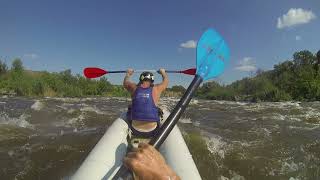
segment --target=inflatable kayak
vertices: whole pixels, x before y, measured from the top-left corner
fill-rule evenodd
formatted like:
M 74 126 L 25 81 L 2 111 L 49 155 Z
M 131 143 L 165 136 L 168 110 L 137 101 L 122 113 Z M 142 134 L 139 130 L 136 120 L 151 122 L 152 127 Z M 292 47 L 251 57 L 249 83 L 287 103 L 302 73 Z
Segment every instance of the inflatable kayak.
M 104 135 L 99 141 L 89 154 L 80 167 L 71 178 L 73 180 L 101 180 L 101 179 L 105 180 L 110 179 L 114 176 L 122 164 L 123 157 L 125 156 L 128 144 L 127 140 L 128 130 L 128 126 L 124 119 L 126 117 L 124 113 L 110 126 Z M 201 178 L 187 146 L 179 129 L 176 125 L 170 134 L 160 148 L 160 152 L 164 157 L 169 166 L 184 180 L 197 180 Z M 167 117 L 169 113 L 165 111 L 164 118 L 168 118 Z

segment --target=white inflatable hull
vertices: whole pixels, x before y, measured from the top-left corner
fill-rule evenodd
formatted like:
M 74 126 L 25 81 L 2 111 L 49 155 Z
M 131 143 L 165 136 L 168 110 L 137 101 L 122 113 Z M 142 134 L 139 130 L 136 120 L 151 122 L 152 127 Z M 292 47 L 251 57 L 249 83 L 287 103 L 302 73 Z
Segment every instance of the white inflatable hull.
M 107 131 L 92 150 L 80 167 L 76 172 L 71 178 L 73 180 L 104 180 L 111 179 L 120 167 L 122 164 L 122 160 L 126 153 L 128 143 L 127 142 L 128 126 L 122 118 L 118 118 L 108 129 Z M 180 176 L 182 180 L 197 180 L 201 178 L 194 162 L 185 142 L 179 129 L 176 125 L 161 147 L 160 151 L 165 158 L 167 162 L 174 171 Z

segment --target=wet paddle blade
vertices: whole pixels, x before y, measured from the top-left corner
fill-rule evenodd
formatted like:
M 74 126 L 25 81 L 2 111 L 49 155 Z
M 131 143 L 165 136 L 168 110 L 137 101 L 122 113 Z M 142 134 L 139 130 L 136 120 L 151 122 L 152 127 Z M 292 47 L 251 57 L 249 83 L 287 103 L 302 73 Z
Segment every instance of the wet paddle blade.
M 225 67 L 228 63 L 230 58 L 230 52 L 228 47 L 221 35 L 214 30 L 212 29 L 208 29 L 201 37 L 197 45 L 197 58 L 196 62 L 197 70 L 196 74 L 200 76 L 205 80 L 211 79 L 216 77 L 220 75 L 224 71 Z
M 196 73 L 196 69 L 194 68 L 190 68 L 192 69 L 186 69 L 188 70 L 181 71 L 181 73 L 189 75 L 195 75 Z
M 87 67 L 89 68 L 85 68 L 83 72 L 86 78 L 95 78 L 100 77 L 108 73 L 107 72 L 107 71 L 104 70 L 99 68 L 93 67 Z

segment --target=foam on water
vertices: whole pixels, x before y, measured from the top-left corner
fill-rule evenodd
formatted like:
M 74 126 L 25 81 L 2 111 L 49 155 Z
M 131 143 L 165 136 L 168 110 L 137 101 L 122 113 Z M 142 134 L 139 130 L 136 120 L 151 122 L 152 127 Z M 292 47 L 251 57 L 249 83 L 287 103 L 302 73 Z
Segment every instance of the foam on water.
M 161 105 L 161 110 L 162 108 L 164 115 L 163 113 L 164 118 L 166 118 L 170 115 L 170 111 L 169 113 L 168 108 L 166 104 L 162 104 L 164 105 Z M 178 122 L 185 124 L 193 124 L 193 123 L 190 118 L 182 118 L 178 120 L 180 121 Z
M 299 165 L 292 161 L 293 162 L 282 162 L 282 164 L 281 168 L 280 173 L 285 174 L 289 172 L 294 172 L 299 170 Z
M 300 180 L 300 178 L 296 177 L 297 178 L 291 177 L 290 176 L 289 180 Z
M 94 97 L 85 97 L 87 98 L 82 98 L 81 101 L 92 101 L 98 99 Z
M 246 102 L 232 101 L 218 100 L 213 100 L 211 101 L 205 101 L 203 102 L 210 103 L 214 102 L 216 104 L 227 105 L 231 105 L 244 106 L 250 104 Z
M 209 107 L 203 107 L 199 108 L 199 110 L 211 110 L 211 108 Z
M 243 147 L 248 147 L 252 145 L 252 144 L 256 142 L 251 142 L 243 141 L 245 142 L 237 141 L 232 141 L 232 143 L 233 145 L 238 144 Z
M 71 114 L 75 112 L 76 110 L 72 108 L 70 109 L 68 109 L 67 112 L 69 114 Z
M 163 100 L 174 101 L 172 102 L 177 102 L 181 99 L 174 97 L 165 97 L 167 98 L 163 98 Z
M 170 105 L 167 103 L 161 102 L 160 104 L 160 108 L 164 111 L 168 111 L 168 116 L 170 113 L 169 114 Z
M 80 111 L 85 112 L 95 112 L 97 114 L 106 114 L 100 110 L 95 106 L 94 107 L 90 106 L 85 106 L 81 108 Z
M 274 120 L 281 120 L 282 121 L 286 119 L 286 116 L 278 113 L 275 113 L 275 114 L 269 117 L 270 116 L 264 116 L 261 118 L 265 119 L 269 119 L 270 118 Z
M 292 121 L 301 121 L 301 119 L 297 117 L 290 117 L 288 118 Z
M 262 116 L 262 119 L 266 120 L 270 119 L 274 120 L 287 121 L 295 122 L 294 121 L 298 122 L 305 121 L 308 123 L 310 123 L 315 124 L 315 125 L 320 123 L 320 112 L 318 109 L 314 109 L 314 108 L 309 107 L 304 110 L 300 112 L 298 113 L 300 114 L 291 114 L 287 112 L 279 113 L 273 113 L 269 115 Z
M 31 106 L 31 110 L 32 109 L 36 111 L 40 111 L 44 106 L 44 105 L 40 100 L 36 100 L 35 103 Z
M 70 106 L 74 106 L 74 104 L 72 103 L 68 103 L 64 102 L 61 106 L 61 107 L 65 107 L 66 108 Z
M 190 105 L 196 105 L 200 102 L 196 99 L 193 99 L 190 101 Z
M 74 128 L 71 130 L 60 130 L 59 134 L 60 136 L 72 134 L 78 133 L 79 134 L 87 134 L 96 133 L 99 128 L 85 128 L 78 130 L 78 128 Z M 57 136 L 57 134 L 49 134 L 52 136 Z
M 300 102 L 294 102 L 289 101 L 285 102 L 265 102 L 261 103 L 264 107 L 269 108 L 281 108 L 285 109 L 290 108 L 294 108 L 299 109 L 303 107 L 300 106 Z
M 1 113 L 3 114 L 0 114 L 0 124 L 3 124 L 15 126 L 25 128 L 34 129 L 34 125 L 30 124 L 26 119 L 31 116 L 29 115 L 23 114 L 19 117 L 18 118 L 10 117 L 5 113 Z
M 222 176 L 220 176 L 220 180 L 229 180 L 229 178 Z
M 221 139 L 223 138 L 219 136 L 214 134 L 203 131 L 201 131 L 201 135 L 203 136 L 206 141 L 207 147 L 209 151 L 213 154 L 217 154 L 218 155 L 222 158 L 226 157 L 225 156 L 225 146 L 228 144 Z
M 83 121 L 85 118 L 84 114 L 80 114 L 78 117 L 69 119 L 66 123 L 66 125 L 68 125 L 72 127 L 75 125 L 79 124 L 84 127 L 85 126 Z
M 270 137 L 270 135 L 272 132 L 266 128 L 261 128 L 261 131 L 260 132 L 266 137 Z
M 237 105 L 243 106 L 248 105 L 248 103 L 242 102 L 236 102 Z
M 180 123 L 187 124 L 192 124 L 192 123 L 191 119 L 187 118 L 183 118 L 179 120 Z
M 14 155 L 14 151 L 13 150 L 9 150 L 7 154 L 11 157 Z
M 250 104 L 252 105 L 244 106 L 243 109 L 244 110 L 251 113 L 252 112 L 258 112 L 262 110 L 264 108 L 259 104 Z
M 320 113 L 319 109 L 316 109 L 309 107 L 307 113 L 306 111 L 305 117 L 309 119 L 311 118 L 315 118 L 320 119 Z
M 246 179 L 242 176 L 236 173 L 235 171 L 229 170 L 229 174 L 231 174 L 232 178 L 231 176 L 230 180 L 244 180 Z
M 62 102 L 66 102 L 73 103 L 80 102 L 81 100 L 81 98 L 77 98 L 63 97 L 65 98 L 59 97 L 46 97 L 46 99 L 54 100 Z
M 61 105 L 57 105 L 55 106 L 64 110 L 68 110 L 66 109 L 68 108 L 62 105 L 60 106 Z
M 74 150 L 76 149 L 71 146 L 67 145 L 60 145 L 56 151 L 58 152 L 62 152 L 70 150 Z
M 124 102 L 131 101 L 131 99 L 130 98 L 122 97 L 112 97 L 113 100 L 116 100 L 120 102 Z
M 289 127 L 288 125 L 289 129 L 296 129 L 300 130 L 311 131 L 316 129 L 319 128 L 319 125 L 318 125 L 311 127 L 299 127 L 290 125 Z
M 300 110 L 304 108 L 302 106 L 301 108 L 300 102 L 270 102 L 252 103 L 245 103 L 239 104 L 241 103 L 236 102 L 239 107 L 240 104 L 240 108 L 242 105 L 246 111 L 251 112 L 261 112 L 265 110 L 269 110 L 273 109 L 285 111 L 294 110 Z M 233 103 L 229 103 L 230 106 Z
M 199 127 L 200 125 L 200 121 L 195 121 L 191 123 L 196 127 Z
M 122 112 L 127 112 L 128 109 L 126 108 L 120 108 L 119 110 Z

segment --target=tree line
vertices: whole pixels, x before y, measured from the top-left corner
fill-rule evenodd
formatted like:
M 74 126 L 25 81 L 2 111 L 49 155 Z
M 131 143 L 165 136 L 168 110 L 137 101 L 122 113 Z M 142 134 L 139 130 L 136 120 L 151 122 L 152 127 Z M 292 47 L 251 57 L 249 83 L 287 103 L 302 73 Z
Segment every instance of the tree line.
M 264 101 L 288 101 L 292 100 L 301 101 L 320 101 L 320 51 L 316 54 L 306 50 L 294 53 L 292 60 L 287 60 L 274 66 L 273 70 L 266 71 L 258 70 L 254 77 L 247 77 L 234 82 L 229 85 L 222 85 L 216 82 L 210 82 L 206 83 L 198 90 L 197 95 L 198 97 L 207 99 L 222 100 L 249 101 L 255 102 Z
M 306 50 L 294 53 L 292 60 L 287 60 L 274 66 L 274 69 L 266 71 L 258 70 L 253 77 L 247 77 L 236 81 L 228 85 L 223 85 L 214 81 L 205 83 L 196 91 L 196 97 L 205 99 L 218 100 L 249 101 L 253 102 L 266 101 L 288 101 L 292 100 L 303 101 L 311 101 L 320 100 L 320 51 L 316 54 Z M 120 85 L 112 85 L 105 76 L 96 80 L 88 79 L 78 74 L 73 76 L 70 69 L 59 72 L 35 71 L 25 70 L 20 59 L 15 59 L 12 63 L 10 70 L 5 62 L 0 60 L 0 94 L 9 94 L 21 96 L 47 96 L 70 97 L 97 96 L 115 96 L 130 97 L 130 94 Z M 172 96 L 179 97 L 187 90 L 182 86 L 173 86 L 165 91 L 164 96 Z
M 19 59 L 15 59 L 12 63 L 10 70 L 5 62 L 0 60 L 0 94 L 5 94 L 21 96 L 44 96 L 71 97 L 94 96 L 129 96 L 126 90 L 124 90 L 122 86 L 113 85 L 104 77 L 97 80 L 88 79 L 78 74 L 73 76 L 70 69 L 56 73 L 56 72 L 51 73 L 46 71 L 35 71 L 25 70 L 22 61 Z
M 122 85 L 112 85 L 105 76 L 99 79 L 88 79 L 79 74 L 73 75 L 70 69 L 64 71 L 58 72 L 36 71 L 26 70 L 23 65 L 22 60 L 18 58 L 13 60 L 10 70 L 4 61 L 0 60 L 0 95 L 31 96 L 54 97 L 74 97 L 97 96 L 126 97 L 130 97 L 130 94 L 124 89 Z M 177 97 L 181 96 L 185 89 L 183 86 L 174 86 L 167 89 L 163 96 L 173 96 Z

